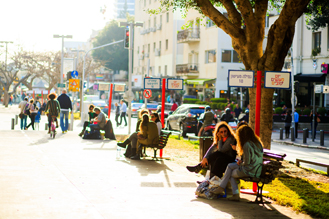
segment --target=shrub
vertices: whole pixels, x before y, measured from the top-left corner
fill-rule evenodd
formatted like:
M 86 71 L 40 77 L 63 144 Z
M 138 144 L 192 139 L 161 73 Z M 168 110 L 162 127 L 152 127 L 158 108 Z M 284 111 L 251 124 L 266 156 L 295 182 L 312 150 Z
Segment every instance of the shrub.
M 309 109 L 304 109 L 302 114 L 305 115 L 309 116 L 311 112 L 311 110 Z
M 222 111 L 223 110 L 225 109 L 227 104 L 225 103 L 219 103 L 219 107 Z
M 216 103 L 225 103 L 228 101 L 224 98 L 211 98 L 210 101 Z
M 196 103 L 197 104 L 204 105 L 208 105 L 210 104 L 206 101 L 198 101 L 194 103 Z
M 280 114 L 281 115 L 283 111 L 284 110 L 280 107 L 279 107 L 275 108 L 274 114 L 275 113 L 276 114 Z
M 186 103 L 191 103 L 192 104 L 198 102 L 196 101 L 200 101 L 198 99 L 190 98 L 185 98 L 183 102 Z
M 322 107 L 323 108 L 318 108 L 317 112 L 322 116 L 325 116 L 326 112 L 326 109 Z
M 301 109 L 300 108 L 296 108 L 296 112 L 300 115 L 301 115 Z

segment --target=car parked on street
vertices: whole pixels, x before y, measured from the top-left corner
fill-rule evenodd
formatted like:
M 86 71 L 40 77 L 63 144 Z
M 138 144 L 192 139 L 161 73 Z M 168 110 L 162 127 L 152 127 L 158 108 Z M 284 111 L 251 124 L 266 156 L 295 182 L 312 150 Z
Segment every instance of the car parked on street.
M 164 116 L 164 117 L 166 120 L 169 115 L 170 114 L 173 103 L 165 103 Z M 161 112 L 159 112 L 159 117 L 161 120 Z M 162 103 L 158 103 L 160 107 L 162 104 Z
M 142 108 L 143 109 L 147 108 L 151 114 L 152 111 L 156 111 L 158 106 L 158 104 L 156 103 L 147 103 L 147 107 L 145 107 L 145 104 L 142 105 L 138 111 L 137 109 L 137 114 L 139 114 L 139 112 Z
M 138 113 L 139 111 L 137 110 L 141 109 L 141 108 L 143 104 L 144 103 L 131 103 L 131 117 L 138 117 Z M 127 110 L 127 115 L 128 117 L 129 113 Z
M 184 104 L 180 106 L 175 110 L 175 111 L 168 116 L 166 123 L 166 129 L 169 130 L 174 130 L 179 131 L 181 132 L 183 137 L 186 137 L 187 132 L 188 133 L 193 133 L 198 134 L 198 119 L 201 114 L 204 113 L 205 107 L 209 105 L 188 104 Z

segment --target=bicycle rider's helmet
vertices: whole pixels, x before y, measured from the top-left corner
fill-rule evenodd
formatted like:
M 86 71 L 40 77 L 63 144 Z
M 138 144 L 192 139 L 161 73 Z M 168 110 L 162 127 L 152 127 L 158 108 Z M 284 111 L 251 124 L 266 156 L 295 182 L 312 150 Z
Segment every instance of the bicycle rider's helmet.
M 245 112 L 247 114 L 249 114 L 249 109 L 246 109 Z
M 206 106 L 205 109 L 206 112 L 211 110 L 211 107 L 210 106 Z
M 226 108 L 225 111 L 226 114 L 231 114 L 231 112 L 230 108 Z

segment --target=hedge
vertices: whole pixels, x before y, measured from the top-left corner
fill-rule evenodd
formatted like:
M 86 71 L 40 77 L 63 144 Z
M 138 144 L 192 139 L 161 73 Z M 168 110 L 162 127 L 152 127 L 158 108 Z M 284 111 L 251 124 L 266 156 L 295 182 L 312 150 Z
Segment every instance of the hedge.
M 318 108 L 317 112 L 322 116 L 325 116 L 326 112 L 327 112 L 325 108 L 321 107 L 323 108 Z
M 227 99 L 223 98 L 211 98 L 210 101 L 214 103 L 226 103 L 227 101 Z
M 311 110 L 309 109 L 304 109 L 303 111 L 303 115 L 308 115 L 309 116 L 311 112 Z
M 275 113 L 276 114 L 280 114 L 281 115 L 283 111 L 284 110 L 280 107 L 279 107 L 275 108 L 274 114 Z
M 200 101 L 198 99 L 190 98 L 185 98 L 183 102 L 184 103 L 189 103 L 193 104 L 197 102 L 198 101 Z

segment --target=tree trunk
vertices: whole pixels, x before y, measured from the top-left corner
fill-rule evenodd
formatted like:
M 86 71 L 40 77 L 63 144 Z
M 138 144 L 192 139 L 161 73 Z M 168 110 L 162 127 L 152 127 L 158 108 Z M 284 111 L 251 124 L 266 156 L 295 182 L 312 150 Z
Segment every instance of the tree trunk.
M 3 105 L 6 107 L 8 107 L 9 101 L 9 97 L 7 89 L 5 87 L 4 94 Z

